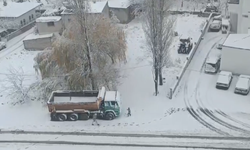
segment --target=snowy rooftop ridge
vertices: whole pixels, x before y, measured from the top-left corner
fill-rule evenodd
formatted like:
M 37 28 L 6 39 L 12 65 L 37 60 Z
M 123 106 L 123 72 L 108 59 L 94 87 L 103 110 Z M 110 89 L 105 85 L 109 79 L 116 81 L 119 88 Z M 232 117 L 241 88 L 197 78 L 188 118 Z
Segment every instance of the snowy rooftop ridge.
M 52 33 L 50 34 L 46 34 L 42 35 L 36 34 L 29 34 L 29 35 L 25 37 L 26 38 L 22 40 L 24 41 L 27 40 L 31 40 L 45 38 L 53 37 L 54 34 Z
M 130 5 L 130 0 L 109 0 L 108 5 L 110 6 L 108 7 L 117 8 L 128 8 Z
M 26 13 L 42 5 L 42 3 L 26 2 L 21 3 L 9 2 L 8 1 L 7 6 L 3 6 L 2 1 L 0 4 L 0 17 L 17 17 L 21 16 Z
M 56 22 L 61 20 L 61 17 L 59 16 L 50 16 L 46 17 L 40 17 L 36 19 L 36 22 Z
M 238 48 L 241 49 L 250 50 L 250 41 L 249 43 L 250 38 L 250 34 L 229 34 L 229 35 L 223 45 L 223 46 L 228 47 Z
M 89 12 L 87 13 L 102 13 L 107 3 L 107 2 L 106 0 L 104 1 L 99 1 L 95 2 L 91 1 L 88 3 L 89 10 L 88 10 Z M 72 9 L 66 9 L 60 14 L 72 14 L 74 13 Z

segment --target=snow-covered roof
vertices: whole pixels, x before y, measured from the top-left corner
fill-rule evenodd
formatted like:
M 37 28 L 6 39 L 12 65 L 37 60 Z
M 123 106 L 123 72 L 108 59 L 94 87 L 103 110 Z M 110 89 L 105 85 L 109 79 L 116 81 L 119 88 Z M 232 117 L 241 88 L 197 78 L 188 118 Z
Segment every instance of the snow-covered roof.
M 53 33 L 50 34 L 46 34 L 42 35 L 36 34 L 31 34 L 25 37 L 26 38 L 22 41 L 29 40 L 39 39 L 53 37 Z
M 219 74 L 219 76 L 217 82 L 218 83 L 228 84 L 229 80 L 228 76 L 229 77 L 231 74 L 232 76 L 232 73 L 225 71 L 221 71 Z
M 57 22 L 61 20 L 61 17 L 59 16 L 50 16 L 46 17 L 40 17 L 36 19 L 36 22 Z
M 249 85 L 250 76 L 242 75 L 240 75 L 236 84 L 236 88 L 241 89 L 248 89 L 249 87 L 248 83 Z
M 130 5 L 130 1 L 128 0 L 109 0 L 108 5 L 110 6 L 108 7 L 115 8 L 128 8 Z
M 106 91 L 105 100 L 106 101 L 115 101 L 116 99 L 116 91 Z
M 229 35 L 223 45 L 223 46 L 228 47 L 243 49 L 245 49 L 250 50 L 250 34 L 229 34 Z
M 87 13 L 102 13 L 105 7 L 108 2 L 106 0 L 104 1 L 100 1 L 96 2 L 90 1 L 89 4 L 89 12 Z M 75 12 L 71 9 L 64 9 L 64 11 L 60 14 L 64 15 L 62 14 L 72 14 Z
M 19 3 L 12 2 L 8 2 L 7 5 L 8 6 L 3 6 L 2 2 L 0 5 L 0 17 L 18 17 L 42 5 L 42 3 L 27 2 Z
M 218 24 L 222 21 L 217 20 L 213 20 L 212 23 L 214 24 Z
M 211 64 L 216 64 L 220 58 L 221 57 L 215 56 L 210 56 L 206 59 L 206 63 Z
M 89 2 L 89 6 L 90 8 L 89 13 L 102 13 L 102 12 L 105 7 L 107 3 L 107 1 L 102 1 L 98 2 Z

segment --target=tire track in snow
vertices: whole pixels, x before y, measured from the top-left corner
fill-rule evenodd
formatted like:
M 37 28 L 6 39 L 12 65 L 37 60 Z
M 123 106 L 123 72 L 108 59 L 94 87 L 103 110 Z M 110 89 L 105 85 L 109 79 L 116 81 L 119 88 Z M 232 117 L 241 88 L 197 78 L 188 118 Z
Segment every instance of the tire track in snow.
M 217 113 L 226 118 L 230 120 L 243 126 L 247 128 L 250 128 L 250 124 L 245 123 L 234 118 L 228 115 L 222 111 L 220 110 L 216 110 Z
M 217 128 L 211 124 L 205 121 L 197 112 L 197 111 L 194 110 L 190 103 L 190 102 L 189 98 L 185 98 L 188 97 L 188 93 L 187 91 L 188 85 L 187 87 L 187 82 L 185 82 L 184 89 L 184 101 L 187 108 L 187 110 L 192 117 L 204 126 L 212 131 L 213 131 L 221 135 L 229 136 L 230 134 L 221 130 Z M 189 78 L 189 73 L 188 76 Z
M 215 122 L 227 128 L 237 132 L 241 132 L 239 133 L 250 135 L 250 131 L 228 123 L 225 121 L 217 117 L 214 113 L 214 112 L 211 111 L 206 108 L 203 103 L 199 95 L 200 95 L 198 90 L 200 85 L 200 80 L 199 78 L 198 83 L 196 87 L 196 88 L 195 92 L 196 90 L 195 99 L 197 104 L 201 112 L 211 119 Z

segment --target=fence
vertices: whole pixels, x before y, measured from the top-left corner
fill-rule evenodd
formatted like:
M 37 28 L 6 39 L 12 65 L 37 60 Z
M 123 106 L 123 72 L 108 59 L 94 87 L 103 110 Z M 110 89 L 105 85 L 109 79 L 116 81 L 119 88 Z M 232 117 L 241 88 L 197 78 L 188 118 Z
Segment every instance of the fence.
M 8 41 L 17 36 L 27 31 L 33 27 L 35 26 L 35 21 L 32 22 L 21 28 L 13 32 L 8 35 L 7 36 L 7 41 Z
M 209 27 L 209 23 L 210 21 L 213 17 L 214 16 L 218 14 L 211 13 L 206 21 L 206 22 L 201 31 L 201 34 L 197 42 L 187 57 L 186 61 L 185 62 L 183 67 L 178 75 L 177 74 L 176 80 L 174 84 L 170 89 L 169 98 L 172 99 L 172 97 L 178 86 L 180 81 L 184 74 L 194 55 L 196 51 L 197 50 L 200 43 L 203 38 L 204 34 L 205 34 L 208 27 Z

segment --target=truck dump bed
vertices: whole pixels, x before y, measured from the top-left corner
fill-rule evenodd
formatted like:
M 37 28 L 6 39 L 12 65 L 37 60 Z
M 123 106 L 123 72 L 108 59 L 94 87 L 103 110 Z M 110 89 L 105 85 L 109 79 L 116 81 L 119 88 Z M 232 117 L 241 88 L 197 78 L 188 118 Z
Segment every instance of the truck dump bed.
M 47 103 L 49 111 L 52 112 L 52 111 L 65 110 L 71 110 L 73 111 L 77 109 L 79 110 L 80 109 L 90 111 L 94 111 L 99 110 L 101 102 L 102 102 L 105 92 L 105 88 L 103 88 L 99 91 L 56 91 L 52 92 L 51 96 Z

